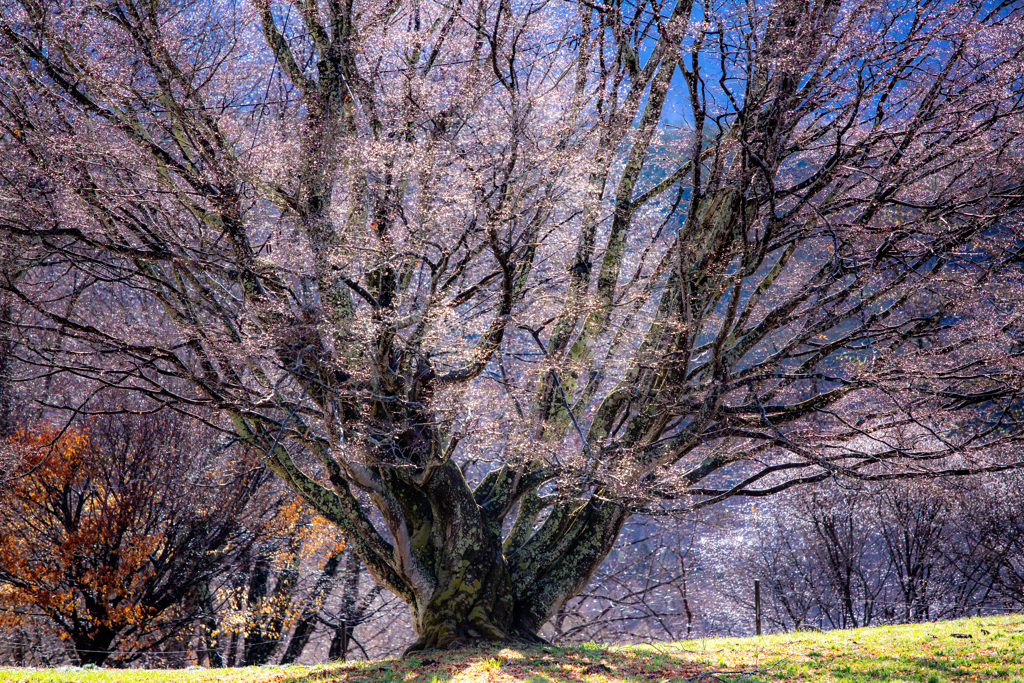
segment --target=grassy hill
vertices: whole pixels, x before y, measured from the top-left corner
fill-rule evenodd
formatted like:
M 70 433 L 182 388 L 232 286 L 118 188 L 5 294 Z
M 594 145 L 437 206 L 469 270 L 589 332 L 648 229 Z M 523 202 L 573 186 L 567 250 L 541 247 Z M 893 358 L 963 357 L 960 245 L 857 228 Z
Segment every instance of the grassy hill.
M 1024 683 L 1024 614 L 905 626 L 899 626 L 825 632 L 800 632 L 749 638 L 716 638 L 646 646 L 605 646 L 504 648 L 495 647 L 452 653 L 435 653 L 406 660 L 385 660 L 308 667 L 294 666 L 212 670 L 202 669 L 162 671 L 83 669 L 0 669 L 1 682 L 162 683 L 406 683 L 653 683 L 685 681 L 691 683 L 769 683 L 777 681 L 799 681 L 807 683 L 876 683 L 887 681 L 938 683 L 966 681 Z

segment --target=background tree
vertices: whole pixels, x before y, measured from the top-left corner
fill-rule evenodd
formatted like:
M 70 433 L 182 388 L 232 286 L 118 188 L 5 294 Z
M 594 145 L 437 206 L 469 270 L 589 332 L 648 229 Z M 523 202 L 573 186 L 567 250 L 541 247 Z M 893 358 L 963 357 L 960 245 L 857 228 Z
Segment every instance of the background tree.
M 1024 602 L 1016 589 L 1020 558 L 1018 510 L 1021 488 L 1021 475 L 1017 472 L 996 477 L 986 476 L 941 482 L 886 482 L 837 490 L 833 482 L 786 493 L 750 512 L 734 514 L 731 527 L 705 534 L 700 542 L 703 567 L 718 569 L 719 580 L 699 583 L 695 602 L 700 605 L 699 623 L 712 630 L 745 633 L 752 631 L 752 581 L 761 580 L 765 618 L 772 629 L 843 628 L 858 625 L 907 623 L 1018 611 Z
M 823 484 L 787 497 L 756 512 L 757 521 L 750 525 L 749 537 L 734 540 L 728 553 L 737 555 L 745 580 L 733 582 L 727 593 L 731 602 L 743 604 L 751 614 L 753 610 L 751 588 L 753 579 L 761 580 L 766 599 L 768 621 L 783 630 L 805 628 L 855 628 L 887 621 L 885 608 L 895 599 L 895 592 L 889 591 L 900 583 L 885 541 L 896 536 L 901 527 L 880 524 L 871 497 L 887 494 L 886 490 L 869 492 L 859 488 L 848 490 Z
M 697 537 L 716 536 L 701 524 L 702 520 L 692 517 L 688 518 L 646 519 L 636 516 L 624 526 L 619 542 L 605 560 L 587 588 L 563 606 L 542 633 L 552 643 L 676 641 L 709 632 L 698 618 L 709 616 L 712 610 L 694 598 L 692 587 L 697 561 Z
M 987 481 L 962 497 L 958 542 L 950 546 L 947 552 L 951 563 L 965 579 L 961 584 L 972 590 L 967 594 L 977 602 L 983 600 L 989 604 L 1001 602 L 1004 609 L 1015 610 L 1024 604 L 1024 526 L 1021 515 L 1021 505 L 1024 482 L 1018 475 L 995 481 Z
M 322 624 L 330 630 L 331 636 L 328 652 L 328 659 L 345 661 L 351 643 L 355 643 L 362 652 L 364 657 L 368 657 L 367 651 L 362 643 L 357 640 L 354 633 L 356 627 L 374 620 L 379 620 L 388 625 L 394 618 L 387 602 L 378 605 L 376 600 L 383 588 L 377 585 L 364 592 L 359 591 L 364 571 L 358 556 L 350 547 L 329 556 L 323 567 L 322 572 L 305 600 L 301 613 L 281 659 L 282 664 L 292 663 L 300 657 L 318 625 Z M 342 588 L 339 605 L 336 610 L 326 610 L 324 604 L 339 581 Z
M 199 415 L 212 408 L 230 417 L 230 431 L 319 513 L 339 527 L 374 579 L 408 603 L 419 649 L 480 639 L 531 638 L 594 574 L 630 515 L 662 503 L 684 509 L 838 477 L 872 480 L 1005 469 L 1020 463 L 1012 407 L 1020 389 L 1021 8 L 1015 3 L 856 1 L 553 3 L 254 2 L 250 9 L 180 0 L 91 4 L 2 0 L 2 229 L 18 257 L 2 288 L 33 310 L 25 359 Z
M 190 629 L 208 606 L 198 593 L 216 590 L 215 582 L 253 542 L 263 518 L 256 493 L 264 477 L 252 458 L 219 456 L 194 457 L 209 446 L 184 421 L 161 415 L 133 417 L 121 415 L 92 419 L 87 425 L 73 426 L 61 432 L 49 426 L 13 437 L 21 459 L 0 490 L 0 581 L 4 622 L 15 623 L 23 612 L 41 612 L 61 638 L 69 640 L 80 662 L 102 664 L 115 652 L 117 661 L 130 662 L 146 650 L 158 650 L 165 642 Z

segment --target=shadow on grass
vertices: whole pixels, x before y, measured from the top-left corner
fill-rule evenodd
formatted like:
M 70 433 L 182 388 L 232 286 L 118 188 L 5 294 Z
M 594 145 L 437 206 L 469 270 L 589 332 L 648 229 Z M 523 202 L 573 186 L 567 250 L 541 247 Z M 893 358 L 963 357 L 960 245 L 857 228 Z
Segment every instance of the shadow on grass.
M 949 665 L 949 663 L 937 658 L 931 657 L 916 657 L 914 658 L 907 658 L 907 662 L 920 667 L 945 673 L 961 673 L 958 667 Z
M 640 650 L 609 651 L 599 647 L 513 647 L 489 646 L 448 652 L 423 653 L 406 659 L 331 665 L 293 677 L 285 678 L 281 683 L 397 683 L 402 682 L 449 683 L 457 677 L 466 682 L 497 680 L 530 683 L 594 683 L 598 681 L 652 681 L 697 679 L 702 669 L 671 654 Z
M 972 671 L 934 657 L 906 657 L 899 661 L 882 663 L 875 661 L 863 662 L 861 666 L 842 665 L 831 670 L 832 676 L 838 680 L 854 682 L 868 681 L 909 680 L 917 680 L 935 683 L 949 677 L 957 678 L 969 676 Z M 937 672 L 943 674 L 942 678 L 936 677 Z
M 935 657 L 914 657 L 905 659 L 906 662 L 926 669 L 943 673 L 954 676 L 966 676 L 971 674 L 970 670 L 963 667 Z

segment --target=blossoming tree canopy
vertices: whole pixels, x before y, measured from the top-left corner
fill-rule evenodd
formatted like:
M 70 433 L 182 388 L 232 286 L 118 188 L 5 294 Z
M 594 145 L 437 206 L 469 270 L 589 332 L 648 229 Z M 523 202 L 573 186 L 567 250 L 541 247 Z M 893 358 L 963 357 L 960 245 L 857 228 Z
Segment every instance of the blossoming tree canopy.
M 29 310 L 20 341 L 23 360 L 200 415 L 261 454 L 265 464 L 343 533 L 377 580 L 407 602 L 418 637 L 413 649 L 492 639 L 534 639 L 550 616 L 587 585 L 630 514 L 707 505 L 732 496 L 760 496 L 829 477 L 882 478 L 998 470 L 1019 463 L 1021 253 L 1022 13 L 1017 2 L 846 0 L 570 2 L 335 0 L 227 2 L 2 0 L 1 228 L 14 260 L 0 285 Z

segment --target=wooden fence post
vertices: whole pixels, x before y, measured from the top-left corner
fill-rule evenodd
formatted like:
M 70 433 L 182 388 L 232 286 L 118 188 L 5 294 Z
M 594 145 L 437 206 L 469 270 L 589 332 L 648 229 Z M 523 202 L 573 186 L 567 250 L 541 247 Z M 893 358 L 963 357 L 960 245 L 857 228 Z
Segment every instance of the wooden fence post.
M 349 647 L 349 637 L 346 620 L 341 622 L 342 636 L 342 643 L 341 647 L 342 651 L 341 656 L 341 660 L 344 661 L 347 659 L 347 651 Z
M 754 585 L 755 620 L 755 635 L 760 636 L 762 631 L 761 622 L 761 607 L 760 584 L 760 580 L 755 580 Z

